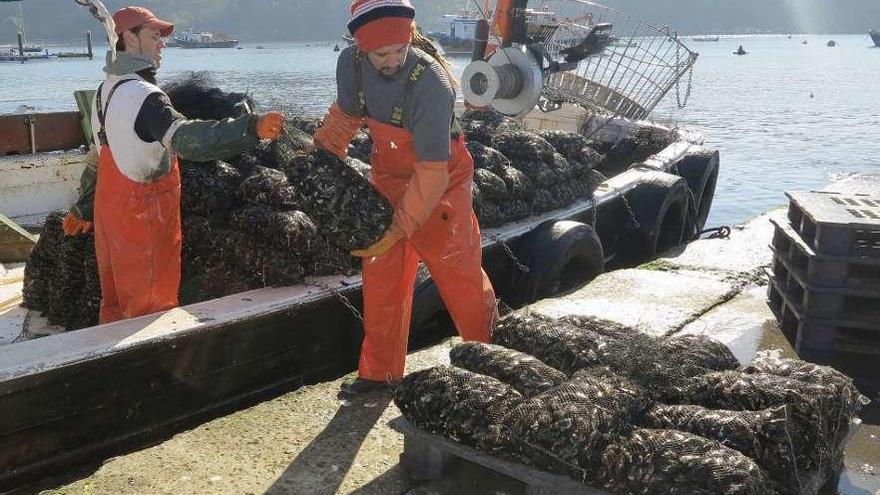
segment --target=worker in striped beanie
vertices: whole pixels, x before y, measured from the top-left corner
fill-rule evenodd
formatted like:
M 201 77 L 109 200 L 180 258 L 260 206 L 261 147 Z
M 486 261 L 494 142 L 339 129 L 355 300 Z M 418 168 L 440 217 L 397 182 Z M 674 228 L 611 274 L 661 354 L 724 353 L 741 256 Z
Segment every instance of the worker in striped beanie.
M 341 51 L 337 62 L 337 97 L 314 136 L 316 145 L 345 159 L 349 144 L 357 132 L 366 124 L 372 137 L 371 183 L 395 207 L 394 218 L 385 235 L 373 245 L 351 253 L 363 259 L 364 336 L 357 380 L 343 384 L 341 393 L 351 396 L 369 392 L 403 377 L 413 302 L 414 285 L 420 261 L 424 262 L 433 279 L 457 329 L 464 340 L 488 342 L 495 311 L 495 297 L 491 283 L 481 267 L 481 236 L 472 204 L 473 161 L 453 114 L 456 84 L 448 64 L 431 41 L 417 32 L 414 23 L 415 10 L 409 0 L 355 0 L 351 6 L 351 19 L 347 26 L 357 43 Z
M 351 19 L 348 24 L 348 29 L 356 41 L 359 49 L 364 52 L 369 52 L 388 45 L 407 43 L 411 41 L 415 10 L 409 0 L 355 0 L 351 6 Z

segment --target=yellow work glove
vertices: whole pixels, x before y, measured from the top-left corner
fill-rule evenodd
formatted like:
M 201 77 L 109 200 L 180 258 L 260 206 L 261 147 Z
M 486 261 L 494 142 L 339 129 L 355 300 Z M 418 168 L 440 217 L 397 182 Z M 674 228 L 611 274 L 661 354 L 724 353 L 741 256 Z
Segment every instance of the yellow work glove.
M 317 129 L 314 135 L 314 141 L 315 145 L 335 155 L 341 159 L 345 159 L 348 154 L 348 146 L 364 123 L 364 119 L 346 114 L 335 101 L 329 109 L 323 120 L 321 127 Z
M 260 117 L 257 123 L 256 130 L 257 136 L 261 139 L 277 140 L 283 130 L 284 115 L 278 112 L 268 112 Z
M 392 225 L 378 241 L 366 249 L 350 251 L 352 256 L 363 258 L 380 256 L 389 250 L 398 242 L 403 239 L 403 235 Z
M 65 235 L 70 236 L 80 234 L 84 234 L 90 231 L 92 227 L 92 222 L 80 219 L 72 212 L 68 212 L 64 218 L 62 223 L 62 227 Z

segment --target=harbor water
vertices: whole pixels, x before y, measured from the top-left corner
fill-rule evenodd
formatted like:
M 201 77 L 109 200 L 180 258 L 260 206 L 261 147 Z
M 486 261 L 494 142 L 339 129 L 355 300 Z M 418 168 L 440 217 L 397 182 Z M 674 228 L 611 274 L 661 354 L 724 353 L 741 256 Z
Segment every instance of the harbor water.
M 722 169 L 709 226 L 740 223 L 785 202 L 783 191 L 817 189 L 829 182 L 853 173 L 880 170 L 880 141 L 875 137 L 880 125 L 880 100 L 877 85 L 880 68 L 880 49 L 875 49 L 868 35 L 723 36 L 719 42 L 685 42 L 700 55 L 693 75 L 691 96 L 684 110 L 677 109 L 676 95 L 671 93 L 652 115 L 659 122 L 696 129 L 706 136 L 708 145 L 722 152 Z M 335 42 L 276 44 L 243 43 L 241 49 L 165 50 L 160 78 L 163 82 L 192 71 L 209 71 L 223 89 L 250 92 L 263 107 L 280 106 L 307 114 L 321 114 L 335 97 Z M 0 63 L 0 114 L 74 110 L 73 90 L 96 88 L 101 79 L 102 55 L 93 60 L 81 59 Z M 687 76 L 678 89 L 681 99 L 687 95 Z M 457 58 L 457 69 L 462 72 L 468 58 Z M 732 55 L 741 44 L 749 55 Z M 837 41 L 837 47 L 825 46 L 830 39 Z M 60 47 L 54 51 L 69 51 L 69 47 Z

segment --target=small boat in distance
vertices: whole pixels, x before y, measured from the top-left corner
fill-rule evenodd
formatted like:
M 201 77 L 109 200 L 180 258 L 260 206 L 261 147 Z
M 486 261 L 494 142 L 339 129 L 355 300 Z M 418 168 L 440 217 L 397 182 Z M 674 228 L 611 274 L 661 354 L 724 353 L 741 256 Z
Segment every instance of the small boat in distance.
M 207 32 L 200 32 L 184 31 L 180 37 L 173 38 L 178 42 L 181 48 L 187 49 L 200 48 L 233 48 L 237 46 L 239 41 L 228 37 L 224 35 Z
M 748 52 L 744 50 L 743 46 L 741 44 L 737 50 L 732 53 L 735 55 L 744 55 L 748 54 Z
M 716 42 L 720 41 L 720 37 L 718 36 L 712 36 L 705 35 L 701 36 L 697 36 L 692 38 L 693 41 L 698 42 Z
M 826 45 L 828 47 L 836 47 L 837 44 L 835 40 L 829 40 Z
M 880 31 L 874 30 L 870 30 L 868 33 L 877 47 L 880 47 Z

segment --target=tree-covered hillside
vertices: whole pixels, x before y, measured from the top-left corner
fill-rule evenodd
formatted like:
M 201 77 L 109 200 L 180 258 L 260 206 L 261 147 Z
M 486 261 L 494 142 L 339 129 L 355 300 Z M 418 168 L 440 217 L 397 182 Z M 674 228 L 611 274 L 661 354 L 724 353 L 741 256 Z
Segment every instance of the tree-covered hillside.
M 606 0 L 606 4 L 659 25 L 667 24 L 684 33 L 774 32 L 861 33 L 870 28 L 880 28 L 880 0 Z M 198 29 L 225 32 L 250 41 L 294 40 L 337 40 L 345 30 L 351 0 L 140 0 L 106 0 L 105 4 L 112 10 L 127 5 L 140 3 L 160 15 L 176 22 L 179 29 L 193 26 Z M 65 40 L 80 39 L 85 29 L 98 30 L 85 8 L 79 7 L 71 0 L 23 0 L 22 7 L 28 32 L 32 39 Z M 418 11 L 418 21 L 430 30 L 440 28 L 439 17 L 445 13 L 454 13 L 465 5 L 465 0 L 412 0 Z M 0 2 L 0 44 L 14 41 L 19 3 Z

